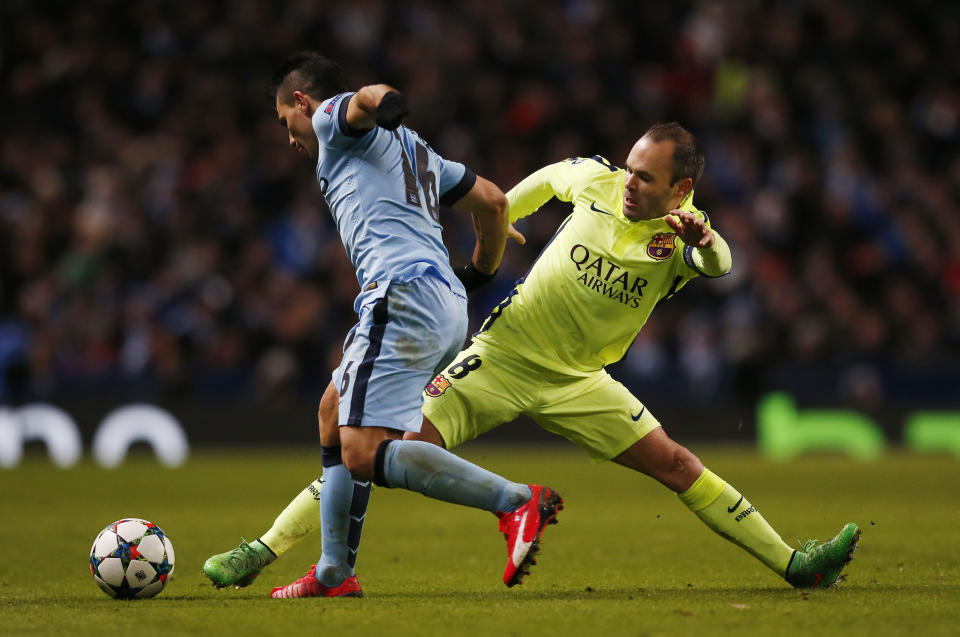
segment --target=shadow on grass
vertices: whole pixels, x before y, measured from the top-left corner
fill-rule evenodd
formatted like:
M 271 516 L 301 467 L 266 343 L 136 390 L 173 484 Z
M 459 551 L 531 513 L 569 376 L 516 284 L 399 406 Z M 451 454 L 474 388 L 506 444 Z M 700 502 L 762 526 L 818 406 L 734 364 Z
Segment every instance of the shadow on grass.
M 433 590 L 414 591 L 380 590 L 369 592 L 364 600 L 328 600 L 353 604 L 420 600 L 425 601 L 462 603 L 467 602 L 490 603 L 494 602 L 529 603 L 583 601 L 685 601 L 694 597 L 700 602 L 713 600 L 726 603 L 732 600 L 744 602 L 755 601 L 825 600 L 837 595 L 850 596 L 887 595 L 891 593 L 960 598 L 960 584 L 935 584 L 913 585 L 890 584 L 886 585 L 844 585 L 835 589 L 801 590 L 779 587 L 751 588 L 747 589 L 691 586 L 660 588 L 621 587 L 617 588 L 590 587 L 573 589 L 556 587 L 546 590 L 527 590 L 467 591 Z M 145 604 L 193 604 L 240 605 L 250 603 L 265 603 L 281 605 L 291 600 L 278 602 L 264 596 L 162 595 L 146 600 L 120 600 L 83 594 L 73 595 L 40 595 L 20 594 L 0 596 L 0 610 L 29 607 L 35 605 L 70 607 L 76 605 L 91 608 L 130 604 L 135 607 Z
M 665 600 L 672 599 L 679 601 L 694 597 L 701 601 L 713 599 L 719 602 L 728 602 L 732 599 L 746 601 L 755 598 L 780 601 L 826 599 L 839 594 L 873 595 L 887 595 L 893 592 L 922 595 L 928 595 L 934 592 L 938 596 L 960 595 L 960 585 L 894 585 L 846 585 L 831 589 L 796 589 L 780 587 L 748 588 L 727 588 L 690 586 L 663 588 L 638 588 L 628 587 L 616 588 L 588 587 L 584 589 L 555 589 L 531 591 L 498 591 L 494 592 L 460 591 L 380 591 L 368 596 L 368 600 L 430 600 L 464 602 L 470 601 L 487 602 L 539 603 L 546 601 L 588 601 L 592 600 L 621 601 Z

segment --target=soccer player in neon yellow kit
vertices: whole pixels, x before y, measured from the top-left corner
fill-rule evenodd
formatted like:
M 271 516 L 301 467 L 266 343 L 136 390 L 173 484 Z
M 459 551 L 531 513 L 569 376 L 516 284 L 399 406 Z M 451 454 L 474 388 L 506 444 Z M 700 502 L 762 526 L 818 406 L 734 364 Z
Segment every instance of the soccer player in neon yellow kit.
M 527 274 L 488 317 L 468 348 L 426 387 L 422 430 L 405 436 L 452 448 L 524 413 L 544 428 L 576 443 L 596 462 L 609 460 L 651 476 L 678 494 L 681 501 L 715 532 L 742 547 L 795 587 L 832 586 L 857 547 L 860 531 L 854 523 L 847 524 L 835 538 L 821 545 L 812 540 L 799 552 L 787 546 L 746 497 L 707 468 L 692 452 L 670 439 L 651 412 L 603 367 L 622 358 L 658 301 L 669 297 L 695 276 L 717 277 L 729 271 L 732 259 L 728 245 L 710 226 L 707 215 L 693 206 L 693 187 L 703 171 L 704 158 L 693 136 L 676 123 L 654 126 L 632 147 L 623 171 L 599 156 L 562 161 L 535 172 L 507 193 L 511 222 L 532 213 L 553 197 L 573 204 L 573 208 Z M 308 507 L 297 508 L 294 500 L 265 538 L 295 519 L 300 530 L 317 523 Z M 331 416 L 321 403 L 321 435 Z M 252 562 L 244 577 L 263 568 Z

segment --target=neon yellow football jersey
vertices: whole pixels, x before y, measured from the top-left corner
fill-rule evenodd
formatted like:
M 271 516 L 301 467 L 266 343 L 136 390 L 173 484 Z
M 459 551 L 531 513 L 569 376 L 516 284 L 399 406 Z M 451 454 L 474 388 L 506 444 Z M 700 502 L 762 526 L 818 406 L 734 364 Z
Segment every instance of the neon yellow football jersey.
M 646 221 L 631 221 L 622 214 L 625 173 L 597 155 L 591 158 L 572 158 L 546 167 L 530 175 L 507 193 L 511 222 L 534 212 L 551 198 L 573 203 L 573 210 L 508 297 L 495 307 L 473 338 L 510 350 L 541 366 L 570 374 L 586 375 L 622 358 L 659 300 L 671 296 L 696 275 L 719 276 L 730 270 L 730 250 L 718 233 L 711 251 L 686 246 L 662 218 Z M 691 191 L 679 208 L 699 214 L 709 226 L 707 215 L 693 207 Z

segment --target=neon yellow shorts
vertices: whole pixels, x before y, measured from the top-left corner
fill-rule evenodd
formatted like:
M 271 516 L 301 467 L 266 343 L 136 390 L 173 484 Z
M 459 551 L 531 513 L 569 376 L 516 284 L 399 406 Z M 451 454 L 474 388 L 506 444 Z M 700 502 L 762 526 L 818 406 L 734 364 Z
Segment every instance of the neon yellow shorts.
M 564 437 L 582 448 L 595 463 L 611 460 L 661 424 L 629 390 L 603 370 L 584 376 L 575 376 L 546 369 L 480 342 L 475 342 L 455 357 L 453 362 L 427 386 L 424 392 L 423 413 L 437 429 L 449 448 L 453 448 L 501 425 L 513 421 L 520 413 L 528 416 L 544 429 Z

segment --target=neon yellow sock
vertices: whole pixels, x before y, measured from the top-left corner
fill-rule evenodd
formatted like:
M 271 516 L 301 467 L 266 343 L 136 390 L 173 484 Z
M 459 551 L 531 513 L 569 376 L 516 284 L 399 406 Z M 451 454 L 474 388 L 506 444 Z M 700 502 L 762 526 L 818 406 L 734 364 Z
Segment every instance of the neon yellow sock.
M 319 528 L 321 517 L 320 501 L 322 482 L 319 477 L 311 483 L 292 500 L 276 519 L 271 527 L 259 540 L 278 556 L 284 553 L 314 530 Z
M 703 472 L 688 490 L 678 495 L 682 502 L 696 514 L 704 523 L 718 534 L 748 551 L 776 573 L 783 577 L 794 550 L 787 545 L 754 507 L 733 487 L 705 468 Z

